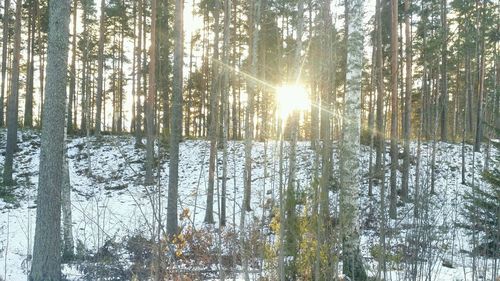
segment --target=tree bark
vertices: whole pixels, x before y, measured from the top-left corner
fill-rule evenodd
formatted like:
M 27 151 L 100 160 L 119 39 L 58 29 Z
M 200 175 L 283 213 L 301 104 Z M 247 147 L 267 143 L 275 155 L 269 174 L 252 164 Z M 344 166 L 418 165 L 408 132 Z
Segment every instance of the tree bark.
M 228 158 L 227 143 L 229 127 L 229 74 L 226 70 L 223 75 L 222 88 L 222 119 L 223 125 L 222 140 L 223 152 L 222 175 L 222 188 L 220 202 L 220 226 L 226 226 L 226 203 L 227 181 L 227 166 Z M 224 65 L 229 65 L 230 47 L 231 42 L 230 25 L 232 0 L 224 0 L 224 16 L 223 51 L 224 49 L 223 58 Z
M 142 17 L 144 7 L 143 4 L 143 0 L 138 0 L 137 6 L 138 12 L 138 31 L 136 51 L 137 61 L 136 60 L 137 68 L 136 72 L 137 78 L 136 103 L 135 126 L 135 146 L 140 147 L 143 145 L 142 140 L 142 126 L 141 103 L 141 98 L 140 100 L 142 89 L 141 79 L 142 73 L 142 45 L 143 15 Z
M 245 124 L 245 158 L 244 181 L 244 201 L 243 208 L 247 211 L 251 211 L 251 179 L 252 169 L 251 165 L 252 161 L 251 157 L 253 134 L 254 136 L 254 125 L 253 121 L 254 117 L 254 95 L 257 89 L 254 81 L 247 81 L 248 92 L 248 96 L 246 113 Z M 251 50 L 250 54 L 251 58 L 251 73 L 254 78 L 257 74 L 257 51 L 259 39 L 259 33 L 258 24 L 260 21 L 260 12 L 261 0 L 254 0 L 254 13 L 253 24 L 250 36 Z
M 392 219 L 395 219 L 397 215 L 396 205 L 397 201 L 396 187 L 397 181 L 398 155 L 399 154 L 398 147 L 398 69 L 398 0 L 391 0 L 391 86 L 392 97 L 391 102 L 391 140 L 390 145 L 391 162 L 390 171 L 391 169 L 390 178 L 390 199 L 389 214 Z
M 149 66 L 149 85 L 147 100 L 145 108 L 147 121 L 146 124 L 147 130 L 146 153 L 146 173 L 145 184 L 150 185 L 154 183 L 153 173 L 154 151 L 155 134 L 154 133 L 154 106 L 156 98 L 156 30 L 157 0 L 152 0 L 151 29 L 151 43 L 149 53 L 150 57 Z
M 61 280 L 61 234 L 60 230 L 61 224 L 61 194 L 63 179 L 61 172 L 63 170 L 64 142 L 66 79 L 60 79 L 67 76 L 70 8 L 70 0 L 51 1 L 49 5 L 50 14 L 49 19 L 48 53 L 47 62 L 46 99 L 44 103 L 40 159 L 40 170 L 37 202 L 38 202 L 32 266 L 30 276 L 30 281 L 56 281 Z
M 104 32 L 106 27 L 105 26 L 105 0 L 101 0 L 100 6 L 101 12 L 100 17 L 99 32 L 98 55 L 98 73 L 97 82 L 96 105 L 95 130 L 95 135 L 100 135 L 101 131 L 101 116 L 102 108 L 103 86 L 103 82 L 104 60 L 104 44 L 105 36 Z
M 210 119 L 209 132 L 210 146 L 209 165 L 208 186 L 205 218 L 204 221 L 210 224 L 214 223 L 213 211 L 214 191 L 216 169 L 217 147 L 217 133 L 219 95 L 220 91 L 219 82 L 219 61 L 218 63 L 219 55 L 219 26 L 220 2 L 219 0 L 215 0 L 213 13 L 214 17 L 214 50 L 212 62 L 212 80 L 210 96 Z
M 35 9 L 34 5 L 29 7 L 28 24 L 28 30 L 27 63 L 26 88 L 25 102 L 24 115 L 24 127 L 31 128 L 33 125 L 33 101 L 34 79 L 34 54 L 35 21 Z
M 183 65 L 183 0 L 176 0 L 175 5 L 174 39 L 175 44 L 174 51 L 173 93 L 172 102 L 171 134 L 170 141 L 170 156 L 169 177 L 168 196 L 167 219 L 167 233 L 170 235 L 175 235 L 178 229 L 177 210 L 178 186 L 179 145 L 182 137 L 182 105 L 183 83 L 182 73 Z
M 401 195 L 403 202 L 407 201 L 408 197 L 409 174 L 410 158 L 411 117 L 412 105 L 411 107 L 412 99 L 412 41 L 410 29 L 410 22 L 411 14 L 410 10 L 411 0 L 405 0 L 404 4 L 405 16 L 405 36 L 406 40 L 405 45 L 405 51 L 406 59 L 405 63 L 406 69 L 405 85 L 406 93 L 405 91 L 404 117 L 405 115 L 403 128 L 404 130 L 404 154 L 402 174 L 402 191 Z
M 449 98 L 448 89 L 447 66 L 447 54 L 448 42 L 447 37 L 448 37 L 447 14 L 447 0 L 441 0 L 441 25 L 442 31 L 441 62 L 442 66 L 441 67 L 441 141 L 447 141 L 448 137 L 448 120 L 447 115 Z
M 382 153 L 385 151 L 385 137 L 384 114 L 384 100 L 385 96 L 383 66 L 382 34 L 381 0 L 376 0 L 376 23 L 377 21 L 376 35 L 377 55 L 376 53 L 377 73 L 377 98 L 376 105 L 377 103 L 376 120 L 376 151 L 375 172 L 375 176 L 380 179 L 385 176 L 385 168 L 382 163 L 384 162 L 382 158 L 386 156 Z
M 2 53 L 2 64 L 1 69 L 2 81 L 0 97 L 0 127 L 3 127 L 5 125 L 4 118 L 4 111 L 5 105 L 4 107 L 5 93 L 6 76 L 7 64 L 7 53 L 9 40 L 9 14 L 10 0 L 5 0 L 4 3 L 3 26 Z
M 363 33 L 362 28 L 363 0 L 355 0 L 349 1 L 347 10 L 348 14 L 347 57 L 346 80 L 346 89 L 343 116 L 343 128 L 342 141 L 340 153 L 340 224 L 342 232 L 343 262 L 343 272 L 353 280 L 362 281 L 368 279 L 364 269 L 360 251 L 360 231 L 358 206 L 359 194 L 361 184 L 360 171 L 360 139 L 361 117 L 361 87 L 363 60 Z
M 20 56 L 21 47 L 20 49 L 21 37 L 21 20 L 22 1 L 19 0 L 16 5 L 16 18 L 14 32 L 14 57 L 12 65 L 11 84 L 11 91 L 8 100 L 7 127 L 8 125 L 6 150 L 3 179 L 3 184 L 8 186 L 14 184 L 12 175 L 13 171 L 13 160 L 15 151 L 17 148 L 18 113 L 19 86 Z
M 76 96 L 76 62 L 77 40 L 77 25 L 78 17 L 77 19 L 78 4 L 78 0 L 73 0 L 73 15 L 72 38 L 72 47 L 70 78 L 69 93 L 68 97 L 67 112 L 67 132 L 71 134 L 74 130 L 73 123 L 74 118 L 73 113 L 73 102 Z

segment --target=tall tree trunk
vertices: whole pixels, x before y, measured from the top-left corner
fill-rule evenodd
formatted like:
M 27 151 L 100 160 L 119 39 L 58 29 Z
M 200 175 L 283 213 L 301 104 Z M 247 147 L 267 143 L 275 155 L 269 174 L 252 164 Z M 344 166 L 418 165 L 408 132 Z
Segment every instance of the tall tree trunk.
M 253 121 L 254 117 L 254 98 L 257 88 L 254 81 L 247 81 L 248 92 L 247 105 L 245 123 L 245 158 L 244 181 L 244 201 L 243 208 L 247 211 L 251 211 L 251 179 L 252 169 L 251 165 L 252 161 L 251 157 L 252 145 L 252 141 L 254 133 L 254 125 Z M 259 33 L 258 24 L 260 21 L 260 12 L 261 0 L 254 0 L 254 16 L 252 20 L 254 21 L 251 30 L 250 38 L 251 74 L 255 78 L 257 75 L 257 48 L 259 40 Z
M 347 65 L 346 72 L 346 89 L 343 116 L 343 128 L 342 141 L 340 153 L 340 224 L 342 232 L 343 254 L 343 272 L 353 280 L 362 281 L 368 279 L 364 269 L 360 251 L 360 230 L 358 204 L 358 200 L 361 183 L 360 174 L 360 157 L 361 97 L 361 87 L 363 60 L 363 35 L 362 26 L 363 0 L 349 1 L 348 8 Z
M 328 196 L 332 170 L 332 154 L 331 123 L 332 101 L 335 97 L 336 83 L 335 75 L 337 67 L 336 57 L 331 56 L 337 51 L 336 39 L 336 35 L 332 34 L 335 30 L 332 24 L 332 16 L 330 10 L 331 0 L 323 0 L 321 4 L 321 28 L 320 42 L 322 50 L 332 50 L 322 56 L 319 65 L 321 74 L 319 84 L 321 96 L 321 100 L 320 131 L 318 137 L 322 140 L 321 155 L 321 177 L 319 181 L 318 192 L 318 211 L 317 240 L 318 240 L 315 265 L 317 273 L 315 275 L 316 280 L 328 280 L 331 275 L 330 265 L 331 259 L 330 249 L 331 245 L 331 241 L 328 237 L 328 233 L 333 230 L 329 226 L 330 215 L 329 214 L 329 200 Z M 326 262 L 322 257 L 321 253 L 328 253 Z
M 296 280 L 298 272 L 297 263 L 297 259 L 299 247 L 299 241 L 298 220 L 296 212 L 296 199 L 295 195 L 297 186 L 296 185 L 297 155 L 296 151 L 299 131 L 299 112 L 295 111 L 288 117 L 291 132 L 290 141 L 288 181 L 285 200 L 285 208 L 286 218 L 281 227 L 285 227 L 285 254 L 287 257 L 285 264 L 285 278 L 288 280 Z M 296 83 L 300 80 L 301 70 L 301 62 L 302 40 L 304 20 L 304 0 L 298 0 L 297 7 L 297 34 L 295 52 L 292 65 L 293 69 L 289 72 L 292 73 L 289 83 Z
M 73 123 L 74 118 L 73 111 L 73 101 L 76 96 L 76 62 L 77 40 L 77 25 L 78 17 L 77 19 L 78 4 L 78 0 L 73 0 L 73 19 L 72 34 L 71 61 L 70 80 L 68 100 L 67 111 L 67 132 L 71 134 L 74 130 Z
M 390 199 L 389 214 L 391 218 L 395 219 L 397 214 L 396 206 L 397 198 L 396 189 L 397 179 L 398 157 L 399 152 L 398 149 L 398 75 L 398 0 L 391 0 L 391 86 L 391 93 L 392 97 L 391 102 L 391 145 L 390 149 L 391 159 L 391 164 L 390 168 L 391 172 L 390 177 Z
M 7 58 L 8 54 L 7 53 L 9 40 L 9 14 L 10 0 L 5 0 L 4 3 L 3 26 L 2 25 L 3 30 L 2 49 L 2 64 L 1 69 L 2 81 L 0 97 L 0 127 L 4 127 L 4 111 L 5 105 L 4 107 L 5 93 L 6 76 L 7 64 Z
M 27 63 L 26 88 L 25 102 L 24 115 L 24 126 L 29 128 L 33 126 L 33 100 L 34 78 L 33 80 L 34 72 L 34 47 L 35 25 L 35 8 L 32 6 L 29 7 L 28 24 L 28 30 Z
M 404 154 L 402 174 L 402 191 L 401 195 L 403 202 L 407 201 L 408 197 L 409 174 L 410 158 L 411 116 L 412 104 L 412 41 L 410 29 L 410 17 L 411 19 L 410 4 L 411 0 L 405 0 L 404 4 L 405 16 L 405 52 L 406 58 L 405 65 L 406 67 L 405 88 L 404 119 L 403 133 L 404 135 Z
M 220 225 L 225 227 L 226 221 L 226 203 L 227 181 L 227 166 L 228 158 L 227 143 L 229 127 L 229 74 L 226 70 L 223 75 L 222 88 L 222 113 L 223 117 L 222 119 L 223 125 L 222 140 L 223 152 L 222 175 L 222 186 L 220 202 Z M 223 61 L 225 65 L 229 65 L 230 47 L 231 42 L 230 25 L 232 0 L 224 0 L 224 17 L 223 50 L 224 50 L 223 57 Z
M 22 1 L 18 0 L 16 4 L 16 18 L 14 32 L 14 45 L 13 49 L 14 55 L 12 66 L 11 83 L 11 92 L 8 99 L 8 103 L 7 124 L 8 128 L 6 150 L 3 179 L 4 185 L 13 185 L 14 183 L 12 175 L 13 171 L 13 163 L 14 153 L 17 147 L 18 114 L 18 109 L 19 89 L 20 55 L 21 47 L 20 49 L 21 37 L 21 21 Z
M 441 0 L 441 25 L 442 31 L 441 62 L 442 66 L 441 67 L 441 141 L 447 141 L 448 137 L 448 120 L 447 116 L 449 97 L 448 91 L 447 64 L 448 33 L 447 18 L 447 0 Z
M 219 82 L 219 61 L 218 63 L 219 55 L 219 26 L 220 0 L 215 0 L 215 8 L 213 13 L 214 17 L 214 50 L 212 62 L 212 79 L 210 97 L 210 123 L 209 132 L 210 146 L 209 165 L 208 186 L 205 218 L 204 221 L 210 224 L 214 224 L 213 212 L 214 190 L 216 169 L 217 147 L 217 132 L 219 95 L 220 91 Z
M 178 224 L 177 215 L 178 181 L 179 150 L 179 146 L 182 136 L 182 105 L 183 83 L 182 73 L 183 65 L 183 0 L 176 0 L 175 5 L 174 39 L 175 44 L 174 51 L 173 93 L 172 100 L 172 113 L 171 124 L 170 151 L 169 182 L 168 191 L 167 228 L 167 232 L 169 235 L 173 235 L 177 233 Z
M 150 56 L 149 67 L 149 88 L 146 105 L 145 106 L 147 122 L 146 121 L 147 131 L 146 154 L 146 175 L 145 184 L 150 185 L 154 183 L 153 173 L 154 151 L 154 143 L 155 139 L 154 130 L 154 106 L 156 98 L 156 14 L 157 0 L 152 0 L 151 29 L 151 43 L 149 52 Z
M 137 74 L 136 76 L 137 66 L 136 68 L 137 62 L 137 58 L 136 54 L 137 46 L 137 36 L 133 36 L 133 51 L 132 58 L 133 56 L 132 65 L 132 87 L 131 91 L 132 99 L 131 117 L 130 132 L 133 132 L 135 136 L 135 132 L 136 126 L 135 127 L 136 118 L 136 105 L 137 101 L 136 88 L 136 82 Z M 134 34 L 136 33 L 137 29 L 137 1 L 133 1 L 133 28 Z
M 136 105 L 135 126 L 135 146 L 139 147 L 143 145 L 142 140 L 142 127 L 141 104 L 141 100 L 140 98 L 142 90 L 141 78 L 142 74 L 142 42 L 143 18 L 142 14 L 144 9 L 143 0 L 139 0 L 137 4 L 138 14 L 138 26 L 137 47 L 136 51 L 137 61 L 136 60 L 137 68 L 136 72 L 137 78 Z
M 170 35 L 169 14 L 168 0 L 161 0 L 159 9 L 160 13 L 158 20 L 159 24 L 157 46 L 158 44 L 158 55 L 157 55 L 159 63 L 158 68 L 159 68 L 158 72 L 161 79 L 158 79 L 158 89 L 161 93 L 162 111 L 162 117 L 161 121 L 162 129 L 161 133 L 164 140 L 166 140 L 169 134 L 170 110 L 169 100 L 170 94 L 170 71 L 171 73 L 170 64 L 170 43 L 169 39 Z
M 104 44 L 105 36 L 104 32 L 106 27 L 105 26 L 105 19 L 106 15 L 105 10 L 105 0 L 101 0 L 100 6 L 101 12 L 100 17 L 99 32 L 98 55 L 98 74 L 97 83 L 96 104 L 95 131 L 95 135 L 99 135 L 101 132 L 101 114 L 102 108 L 103 86 L 103 82 L 104 60 Z
M 39 184 L 37 202 L 38 202 L 32 266 L 30 276 L 30 281 L 56 281 L 61 280 L 61 194 L 63 179 L 61 172 L 63 168 L 65 115 L 66 79 L 60 79 L 67 76 L 70 9 L 70 0 L 51 1 L 49 5 L 49 25 L 46 92 L 47 96 L 44 105 L 41 143 Z
M 251 156 L 252 152 L 253 131 L 254 105 L 254 95 L 257 90 L 254 81 L 247 81 L 247 90 L 248 94 L 247 103 L 245 123 L 245 148 L 244 177 L 243 181 L 244 187 L 244 191 L 240 220 L 240 245 L 242 253 L 242 261 L 245 281 L 249 281 L 248 268 L 248 262 L 246 242 L 245 235 L 246 237 L 245 220 L 247 211 L 251 211 L 251 204 L 252 160 Z M 250 17 L 252 21 L 249 30 L 249 43 L 250 49 L 249 53 L 251 60 L 251 75 L 256 78 L 257 74 L 257 48 L 259 40 L 259 33 L 258 24 L 260 21 L 260 14 L 261 0 L 253 0 L 251 3 L 251 13 Z
M 484 96 L 485 64 L 485 53 L 484 32 L 480 31 L 482 28 L 482 24 L 478 18 L 478 32 L 479 38 L 478 58 L 478 76 L 477 85 L 478 97 L 477 104 L 476 131 L 474 147 L 474 152 L 479 152 L 481 148 L 481 144 L 483 136 L 483 122 L 484 114 L 483 110 Z M 479 0 L 476 0 L 477 5 L 477 9 L 481 9 L 481 13 L 480 11 L 476 12 L 483 14 L 481 5 Z
M 43 39 L 41 33 L 42 28 L 41 20 L 42 22 L 42 17 L 40 9 L 40 4 L 38 0 L 36 0 L 35 4 L 36 10 L 36 15 L 38 24 L 37 25 L 37 43 L 39 51 L 39 92 L 40 90 L 39 97 L 40 97 L 39 102 L 39 110 L 38 114 L 39 118 L 39 122 L 38 124 L 41 128 L 42 116 L 42 110 L 44 98 L 45 66 L 45 48 Z
M 191 31 L 190 38 L 189 62 L 189 75 L 188 94 L 187 99 L 188 99 L 187 103 L 186 115 L 185 119 L 184 132 L 185 135 L 188 139 L 190 136 L 191 122 L 191 115 L 193 100 L 193 96 L 192 94 L 194 85 L 193 78 L 193 52 L 195 44 L 194 36 L 193 31 Z M 194 14 L 195 6 L 195 0 L 193 0 L 192 3 L 192 10 Z M 195 131 L 195 136 L 196 134 L 196 129 Z
M 376 105 L 377 103 L 376 122 L 376 150 L 375 173 L 376 177 L 380 179 L 385 176 L 385 167 L 382 166 L 385 148 L 385 137 L 384 114 L 384 100 L 385 96 L 384 91 L 385 89 L 384 84 L 383 63 L 382 36 L 382 18 L 381 13 L 382 9 L 381 4 L 381 0 L 376 0 L 376 21 L 377 25 L 376 32 L 376 45 L 377 52 L 376 56 L 377 72 L 377 98 Z

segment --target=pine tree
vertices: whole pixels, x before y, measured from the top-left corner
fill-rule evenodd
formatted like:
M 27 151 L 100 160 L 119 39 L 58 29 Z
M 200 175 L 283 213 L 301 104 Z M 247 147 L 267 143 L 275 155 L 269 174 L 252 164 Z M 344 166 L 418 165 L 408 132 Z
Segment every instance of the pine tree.
M 11 92 L 8 98 L 7 127 L 8 126 L 6 150 L 3 178 L 4 185 L 14 185 L 13 175 L 13 167 L 14 153 L 17 148 L 18 113 L 19 91 L 20 54 L 21 34 L 21 17 L 22 1 L 20 0 L 16 4 L 16 18 L 14 32 L 14 56 L 12 65 L 11 84 Z
M 48 55 L 47 60 L 46 99 L 44 103 L 40 159 L 40 170 L 37 203 L 37 214 L 33 254 L 33 261 L 30 276 L 30 281 L 61 281 L 61 194 L 63 182 L 63 176 L 61 172 L 64 166 L 64 152 L 65 146 L 64 141 L 66 84 L 66 79 L 60 79 L 67 76 L 69 37 L 70 7 L 70 0 L 51 1 L 49 5 L 50 12 L 49 23 Z

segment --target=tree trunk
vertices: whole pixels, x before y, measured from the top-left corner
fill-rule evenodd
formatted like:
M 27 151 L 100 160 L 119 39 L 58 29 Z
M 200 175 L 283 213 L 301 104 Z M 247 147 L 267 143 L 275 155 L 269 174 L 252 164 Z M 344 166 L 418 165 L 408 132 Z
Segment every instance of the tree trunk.
M 95 135 L 100 135 L 101 131 L 101 114 L 102 108 L 103 86 L 103 82 L 104 60 L 104 44 L 105 36 L 104 32 L 106 27 L 105 26 L 105 19 L 106 15 L 105 10 L 105 0 L 101 0 L 100 6 L 101 12 L 100 17 L 99 32 L 98 55 L 98 75 L 97 82 L 96 105 L 95 130 Z
M 483 120 L 484 116 L 483 107 L 484 91 L 485 69 L 485 63 L 484 38 L 480 37 L 478 60 L 478 70 L 479 70 L 477 83 L 478 83 L 477 89 L 478 89 L 477 111 L 476 124 L 476 131 L 474 147 L 474 152 L 479 152 L 481 148 L 481 144 L 483 136 Z M 483 32 L 480 34 L 484 36 Z M 478 23 L 480 26 L 482 25 Z
M 18 113 L 19 86 L 20 56 L 21 47 L 20 49 L 21 37 L 21 21 L 22 1 L 19 0 L 16 5 L 16 17 L 14 33 L 14 57 L 12 65 L 11 84 L 11 92 L 8 99 L 8 105 L 7 124 L 8 128 L 6 150 L 3 179 L 3 184 L 8 186 L 14 184 L 12 175 L 13 171 L 13 160 L 15 151 L 17 148 Z
M 7 53 L 9 40 L 9 12 L 10 0 L 5 0 L 4 3 L 3 26 L 2 53 L 2 64 L 1 69 L 2 81 L 0 97 L 0 127 L 3 127 L 5 125 L 4 118 L 4 111 L 5 105 L 4 107 L 5 93 L 6 76 L 7 64 Z
M 73 102 L 76 96 L 76 62 L 77 40 L 77 25 L 78 17 L 77 19 L 78 4 L 78 0 L 73 0 L 73 15 L 72 38 L 72 48 L 70 78 L 69 93 L 68 97 L 67 114 L 67 132 L 71 134 L 74 130 L 73 123 L 74 118 L 73 113 Z
M 137 4 L 138 14 L 138 26 L 137 47 L 136 51 L 137 61 L 136 60 L 137 68 L 136 74 L 137 76 L 137 80 L 136 103 L 135 128 L 135 146 L 140 147 L 143 145 L 142 140 L 142 127 L 141 104 L 141 100 L 140 98 L 142 90 L 141 78 L 142 74 L 142 39 L 143 21 L 142 17 L 144 7 L 143 4 L 143 0 L 139 0 Z
M 219 95 L 220 91 L 219 84 L 219 70 L 218 72 L 219 64 L 218 60 L 219 58 L 219 25 L 220 2 L 219 0 L 215 0 L 215 8 L 213 13 L 214 17 L 214 50 L 212 64 L 212 79 L 210 97 L 210 123 L 209 132 L 210 146 L 209 165 L 208 186 L 205 218 L 204 221 L 210 224 L 214 224 L 213 212 L 214 190 L 216 169 L 217 147 L 217 132 Z
M 147 131 L 146 154 L 146 175 L 145 184 L 150 185 L 154 183 L 153 173 L 154 151 L 154 143 L 155 139 L 154 128 L 154 106 L 156 98 L 156 14 L 157 0 L 152 0 L 151 29 L 151 42 L 149 54 L 150 54 L 149 69 L 149 88 L 146 105 L 145 104 L 147 123 L 146 121 Z
M 222 175 L 222 188 L 220 202 L 220 226 L 226 226 L 226 203 L 227 181 L 227 166 L 228 158 L 227 143 L 229 127 L 229 74 L 226 70 L 223 75 L 222 88 L 222 113 L 223 117 L 222 119 L 223 125 L 222 140 L 223 152 Z M 229 56 L 231 40 L 230 27 L 232 0 L 224 0 L 224 20 L 223 51 L 224 49 L 223 58 L 224 65 L 229 65 Z
M 405 0 L 404 4 L 405 16 L 405 36 L 406 40 L 405 45 L 405 51 L 406 59 L 405 63 L 406 69 L 405 86 L 406 92 L 405 92 L 404 115 L 404 154 L 402 174 L 402 188 L 401 197 L 404 203 L 408 198 L 409 173 L 410 159 L 410 140 L 411 132 L 412 90 L 412 40 L 410 30 L 410 19 L 411 15 L 410 8 L 410 0 Z
M 34 48 L 35 26 L 35 8 L 32 6 L 29 7 L 28 24 L 28 30 L 27 63 L 26 88 L 25 104 L 24 115 L 24 127 L 32 128 L 33 124 L 33 105 L 34 71 Z
M 243 208 L 247 211 L 251 211 L 251 179 L 252 169 L 251 165 L 252 161 L 251 157 L 253 133 L 254 125 L 253 121 L 254 117 L 254 96 L 257 89 L 254 81 L 247 81 L 248 92 L 248 96 L 246 113 L 245 124 L 245 157 L 244 180 L 244 199 Z M 260 21 L 260 12 L 261 0 L 254 0 L 254 12 L 253 25 L 251 29 L 252 34 L 249 35 L 251 46 L 250 44 L 251 68 L 251 75 L 256 78 L 257 74 L 257 48 L 259 40 L 259 30 L 257 26 Z
M 364 269 L 360 251 L 360 227 L 359 222 L 358 199 L 361 185 L 360 170 L 360 148 L 361 106 L 361 87 L 363 60 L 363 33 L 362 28 L 363 0 L 355 0 L 348 3 L 348 9 L 347 65 L 346 72 L 346 89 L 343 116 L 343 130 L 340 154 L 340 224 L 342 232 L 343 254 L 343 272 L 353 280 L 362 281 L 368 279 Z
M 447 0 L 441 0 L 441 23 L 442 33 L 441 60 L 442 64 L 441 69 L 441 141 L 447 141 L 448 137 L 448 120 L 447 115 L 449 98 L 448 89 L 447 66 L 447 53 L 448 43 L 447 36 L 448 38 L 447 13 Z
M 391 101 L 391 145 L 390 149 L 391 159 L 391 164 L 390 168 L 391 172 L 390 177 L 390 201 L 389 214 L 392 219 L 395 219 L 397 215 L 396 205 L 397 199 L 396 189 L 397 179 L 398 157 L 399 152 L 398 149 L 398 75 L 398 0 L 391 0 L 391 86 L 392 97 Z
M 179 145 L 182 137 L 182 104 L 183 82 L 182 74 L 183 62 L 183 0 L 176 0 L 175 5 L 174 39 L 175 44 L 174 53 L 173 91 L 172 102 L 171 134 L 170 141 L 170 155 L 169 178 L 168 194 L 167 225 L 167 233 L 170 235 L 175 235 L 178 229 L 177 210 L 178 186 Z
M 63 1 L 51 1 L 49 5 L 50 14 L 49 19 L 48 52 L 47 62 L 46 99 L 44 103 L 40 159 L 40 170 L 37 203 L 37 214 L 33 253 L 33 261 L 30 276 L 30 281 L 56 281 L 61 280 L 61 194 L 63 179 L 61 172 L 64 166 L 64 136 L 66 84 L 66 79 L 60 79 L 67 76 L 67 58 L 69 38 L 70 0 Z
M 376 23 L 377 21 L 376 35 L 377 55 L 376 53 L 377 73 L 377 94 L 376 131 L 376 151 L 375 172 L 375 176 L 380 179 L 385 176 L 385 167 L 382 166 L 385 148 L 385 137 L 384 114 L 384 97 L 385 99 L 384 88 L 383 60 L 382 39 L 382 33 L 381 0 L 376 0 Z

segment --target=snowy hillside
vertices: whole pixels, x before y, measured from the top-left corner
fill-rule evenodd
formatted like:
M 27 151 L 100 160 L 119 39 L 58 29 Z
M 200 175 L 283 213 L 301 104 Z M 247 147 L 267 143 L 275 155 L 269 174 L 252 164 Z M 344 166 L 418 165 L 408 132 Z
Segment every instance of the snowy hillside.
M 153 232 L 154 217 L 153 208 L 160 201 L 162 215 L 166 214 L 168 171 L 168 154 L 162 149 L 158 150 L 161 169 L 158 188 L 143 186 L 145 150 L 134 148 L 134 139 L 129 136 L 105 136 L 98 140 L 94 138 L 69 138 L 68 143 L 68 152 L 72 190 L 73 231 L 75 240 L 89 252 L 102 247 L 109 241 L 118 241 L 137 234 L 150 237 Z M 414 227 L 416 221 L 413 217 L 414 203 L 398 204 L 398 220 L 388 220 L 387 246 L 394 253 L 388 266 L 388 280 L 404 280 L 409 266 L 401 261 L 410 254 L 415 233 L 421 236 L 418 241 L 428 242 L 429 247 L 419 249 L 419 263 L 428 269 L 433 280 L 470 280 L 472 269 L 470 237 L 457 224 L 466 222 L 462 212 L 464 202 L 462 195 L 472 184 L 485 186 L 480 175 L 483 168 L 484 155 L 480 153 L 473 154 L 471 146 L 466 145 L 466 176 L 468 185 L 461 185 L 461 145 L 442 143 L 437 143 L 435 195 L 430 196 L 431 159 L 432 143 L 423 143 L 420 164 L 420 184 L 422 214 L 419 218 L 422 228 L 417 232 Z M 22 130 L 19 134 L 19 149 L 14 159 L 16 185 L 14 189 L 15 198 L 0 199 L 0 276 L 5 280 L 26 280 L 34 234 L 40 141 L 38 132 Z M 179 225 L 186 231 L 190 228 L 211 230 L 203 222 L 205 210 L 208 167 L 209 142 L 188 139 L 181 144 L 180 164 L 179 213 L 183 213 Z M 272 221 L 272 206 L 278 205 L 279 147 L 278 142 L 256 142 L 253 149 L 253 159 L 252 212 L 247 213 L 247 220 L 258 225 L 263 222 L 261 238 L 271 244 L 278 243 L 269 227 Z M 373 197 L 368 196 L 369 147 L 362 146 L 361 164 L 364 174 L 361 201 L 362 251 L 369 274 L 375 277 L 377 270 L 376 248 L 380 245 L 380 186 L 374 184 Z M 243 191 L 244 146 L 242 142 L 229 142 L 227 206 L 228 229 L 238 229 Z M 314 152 L 306 141 L 298 144 L 297 171 L 299 193 L 311 194 L 314 166 Z M 492 261 L 482 259 L 477 263 L 480 274 L 486 280 L 491 280 Z M 64 271 L 69 279 L 77 280 L 84 275 L 79 266 L 66 266 Z M 5 130 L 0 130 L 0 167 L 4 166 Z M 415 166 L 412 162 L 410 198 L 414 195 Z M 337 213 L 335 189 L 331 189 L 332 213 Z M 257 278 L 260 273 L 258 263 L 252 267 L 256 273 L 251 276 Z M 190 266 L 186 260 L 178 262 L 177 267 Z M 334 155 L 335 173 L 338 168 L 338 157 Z M 308 206 L 304 203 L 298 206 L 307 210 Z M 390 157 L 386 154 L 386 165 L 390 163 Z M 416 156 L 416 143 L 411 149 Z M 262 274 L 266 275 L 267 270 L 265 266 Z M 214 247 L 220 242 L 213 241 Z M 289 150 L 285 144 L 285 154 Z M 156 197 L 160 192 L 161 200 Z M 269 266 L 273 263 L 264 262 Z

